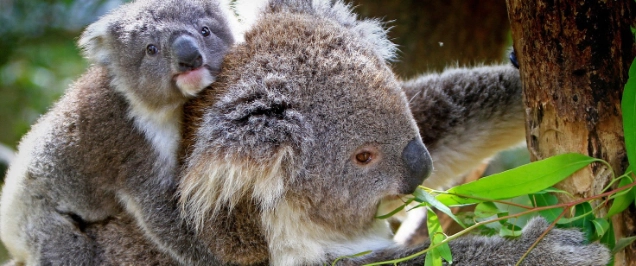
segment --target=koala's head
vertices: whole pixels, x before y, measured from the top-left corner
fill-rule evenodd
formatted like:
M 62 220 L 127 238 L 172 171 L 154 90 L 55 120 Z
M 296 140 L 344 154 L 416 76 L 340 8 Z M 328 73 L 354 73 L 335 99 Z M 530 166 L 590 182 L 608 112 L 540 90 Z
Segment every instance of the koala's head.
M 113 80 L 112 84 L 132 100 L 154 108 L 184 102 L 185 98 L 195 95 L 201 90 L 214 82 L 219 70 L 223 57 L 236 38 L 234 28 L 236 23 L 227 3 L 216 0 L 138 0 L 131 3 L 122 5 L 86 28 L 79 40 L 79 44 L 87 58 L 93 63 L 107 67 Z
M 228 54 L 218 82 L 201 96 L 185 106 L 195 115 L 185 122 L 196 124 L 195 134 L 186 137 L 192 145 L 180 185 L 181 203 L 185 211 L 200 226 L 205 219 L 223 207 L 231 207 L 246 199 L 259 205 L 271 252 L 291 254 L 286 247 L 272 245 L 304 246 L 313 243 L 325 252 L 329 252 L 329 244 L 378 234 L 376 217 L 377 204 L 385 197 L 411 193 L 430 174 L 432 161 L 421 139 L 406 98 L 383 55 L 392 55 L 393 46 L 377 45 L 389 43 L 382 28 L 374 21 L 357 21 L 346 6 L 339 2 L 301 1 L 290 4 L 274 1 L 265 7 L 262 15 L 245 37 L 245 43 L 235 46 Z M 317 248 L 307 247 L 302 256 L 308 257 Z M 303 243 L 294 243 L 293 239 L 302 239 Z

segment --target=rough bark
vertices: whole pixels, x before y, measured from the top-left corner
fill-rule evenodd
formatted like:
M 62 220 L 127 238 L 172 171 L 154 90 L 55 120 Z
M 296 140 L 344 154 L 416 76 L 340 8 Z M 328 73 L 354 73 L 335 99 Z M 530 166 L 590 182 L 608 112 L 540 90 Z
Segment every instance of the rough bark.
M 634 57 L 634 38 L 629 27 L 634 24 L 634 0 L 598 1 L 579 1 L 571 0 L 559 1 L 541 0 L 535 1 L 507 0 L 514 46 L 520 65 L 526 109 L 527 144 L 533 161 L 568 152 L 581 153 L 606 160 L 618 174 L 622 174 L 627 164 L 624 144 L 620 103 L 623 87 L 628 76 L 628 69 Z M 559 188 L 569 191 L 576 199 L 598 194 L 608 182 L 611 175 L 604 165 L 594 164 L 578 172 L 574 176 L 559 184 Z M 613 222 L 618 237 L 634 235 L 633 210 L 629 210 L 621 216 L 617 215 Z M 616 256 L 616 265 L 636 265 L 636 250 L 633 245 Z
M 388 23 L 392 28 L 389 34 L 393 41 L 399 45 L 400 53 L 399 61 L 394 66 L 396 72 L 404 77 L 410 77 L 425 71 L 439 71 L 450 65 L 457 64 L 461 66 L 503 61 L 504 55 L 504 50 L 508 44 L 506 37 L 509 31 L 505 0 L 413 0 L 391 1 L 363 0 L 354 0 L 350 2 L 356 6 L 356 11 L 364 17 L 379 18 Z

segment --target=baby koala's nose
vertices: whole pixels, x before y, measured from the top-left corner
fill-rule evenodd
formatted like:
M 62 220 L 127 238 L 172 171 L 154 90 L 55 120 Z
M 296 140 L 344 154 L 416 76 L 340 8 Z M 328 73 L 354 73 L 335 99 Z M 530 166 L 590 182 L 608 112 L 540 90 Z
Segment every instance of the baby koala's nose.
M 175 57 L 177 65 L 178 71 L 184 72 L 196 69 L 202 66 L 203 60 L 199 47 L 195 39 L 187 35 L 183 35 L 176 38 L 172 44 L 172 53 Z

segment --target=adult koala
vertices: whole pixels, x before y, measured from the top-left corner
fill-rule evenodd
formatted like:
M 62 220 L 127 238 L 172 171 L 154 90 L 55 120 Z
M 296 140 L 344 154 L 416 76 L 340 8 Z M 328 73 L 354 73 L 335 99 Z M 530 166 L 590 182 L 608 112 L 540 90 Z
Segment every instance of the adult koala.
M 339 265 L 356 265 L 406 256 L 426 248 L 427 244 L 410 249 L 394 244 L 386 222 L 375 219 L 379 202 L 386 198 L 411 193 L 431 171 L 429 155 L 424 147 L 401 83 L 393 75 L 386 60 L 392 56 L 394 48 L 377 22 L 357 19 L 341 1 L 296 1 L 272 0 L 261 3 L 257 19 L 245 37 L 245 42 L 231 49 L 216 83 L 186 106 L 183 165 L 178 195 L 184 216 L 197 231 L 196 237 L 206 244 L 216 260 L 212 264 L 233 265 L 323 265 L 343 256 L 371 250 L 369 255 L 339 261 Z M 421 129 L 428 139 L 444 147 L 444 131 L 459 136 L 472 133 L 460 129 L 475 122 L 500 118 L 500 114 L 519 100 L 518 76 L 512 67 L 496 67 L 455 75 L 443 75 L 435 82 L 412 83 L 410 90 L 420 89 L 415 104 L 419 123 L 431 127 Z M 536 218 L 525 228 L 522 236 L 512 240 L 496 237 L 464 237 L 450 243 L 455 265 L 514 265 L 547 227 L 547 222 Z M 530 253 L 521 265 L 605 265 L 609 258 L 609 250 L 598 244 L 585 245 L 580 231 L 554 229 Z M 138 251 L 152 249 L 152 244 L 147 241 L 127 216 L 123 216 L 101 225 L 91 225 L 87 230 L 111 261 L 135 261 Z M 450 115 L 449 119 L 432 119 L 426 124 L 426 113 Z M 424 256 L 408 261 L 408 265 L 422 265 Z M 485 77 L 497 86 L 485 86 L 477 81 Z M 448 77 L 466 79 L 466 83 L 449 81 Z M 430 99 L 447 99 L 438 105 Z M 473 145 L 471 138 L 465 138 L 465 145 Z M 158 262 L 146 257 L 144 263 Z M 483 126 L 484 133 L 492 129 Z

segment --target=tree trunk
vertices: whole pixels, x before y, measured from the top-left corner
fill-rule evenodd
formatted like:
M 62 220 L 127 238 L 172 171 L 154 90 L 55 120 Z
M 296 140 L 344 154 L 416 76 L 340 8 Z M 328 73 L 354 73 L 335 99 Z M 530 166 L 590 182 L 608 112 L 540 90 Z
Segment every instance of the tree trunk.
M 634 0 L 596 1 L 507 0 L 508 9 L 514 45 L 520 65 L 526 109 L 527 144 L 533 161 L 568 152 L 585 154 L 608 161 L 617 174 L 622 174 L 627 166 L 623 135 L 620 103 L 623 87 L 628 77 L 628 70 L 635 54 L 634 38 L 629 27 L 634 24 Z M 592 164 L 557 186 L 578 198 L 599 194 L 611 176 L 607 168 L 601 164 Z M 634 214 L 633 209 L 614 217 L 614 227 L 618 238 L 633 235 L 635 230 L 633 220 Z M 616 265 L 636 265 L 636 250 L 633 245 L 616 256 Z
M 395 72 L 404 77 L 410 77 L 426 71 L 440 71 L 450 65 L 473 65 L 479 63 L 489 63 L 503 61 L 505 47 L 509 45 L 506 37 L 509 31 L 507 14 L 504 0 L 409 0 L 395 1 L 355 0 L 351 2 L 356 6 L 356 11 L 364 17 L 381 18 L 392 27 L 389 34 L 393 41 L 399 45 L 400 53 L 399 61 L 394 66 Z

